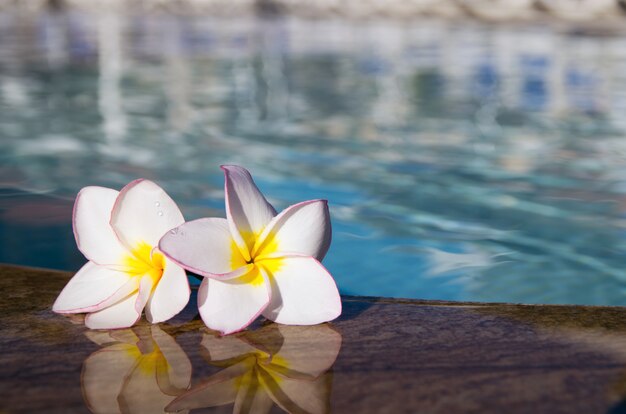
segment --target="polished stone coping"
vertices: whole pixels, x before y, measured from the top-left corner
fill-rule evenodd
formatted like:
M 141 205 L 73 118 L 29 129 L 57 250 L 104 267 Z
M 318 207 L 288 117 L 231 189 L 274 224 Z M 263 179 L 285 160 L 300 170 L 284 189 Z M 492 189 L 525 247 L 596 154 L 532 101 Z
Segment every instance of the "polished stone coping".
M 152 326 L 143 320 L 133 329 L 110 331 L 91 331 L 85 328 L 79 315 L 70 317 L 54 314 L 49 310 L 56 296 L 69 279 L 70 273 L 0 265 L 0 367 L 0 412 L 155 412 L 197 409 L 192 412 L 232 412 L 236 409 L 263 412 L 405 413 L 496 412 L 595 413 L 622 412 L 626 407 L 626 307 L 609 307 L 465 303 L 354 297 L 343 297 L 343 315 L 332 323 L 309 327 L 289 327 L 258 320 L 250 330 L 223 338 L 206 328 L 196 314 L 194 295 L 189 306 L 178 316 L 169 322 Z

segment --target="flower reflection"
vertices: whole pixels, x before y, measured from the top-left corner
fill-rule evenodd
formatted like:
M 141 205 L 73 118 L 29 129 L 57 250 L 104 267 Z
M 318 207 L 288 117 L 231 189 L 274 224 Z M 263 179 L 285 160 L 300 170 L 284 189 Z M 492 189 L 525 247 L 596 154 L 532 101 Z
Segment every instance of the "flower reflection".
M 84 398 L 89 409 L 95 413 L 136 413 L 141 412 L 162 413 L 166 405 L 189 388 L 192 370 L 191 364 L 185 353 L 172 337 L 156 326 L 141 326 L 130 329 L 102 332 L 93 331 L 85 333 L 91 340 L 106 347 L 90 355 L 84 362 L 81 382 Z
M 324 413 L 330 411 L 330 394 L 332 383 L 332 373 L 328 372 L 334 363 L 341 347 L 342 336 L 327 325 L 307 326 L 288 326 L 273 324 L 253 332 L 249 332 L 237 337 L 220 337 L 205 335 L 202 341 L 203 351 L 210 364 L 224 369 L 212 376 L 177 398 L 165 410 L 176 411 L 218 406 L 234 403 L 234 412 L 266 413 L 270 411 L 274 403 L 285 411 L 292 413 Z

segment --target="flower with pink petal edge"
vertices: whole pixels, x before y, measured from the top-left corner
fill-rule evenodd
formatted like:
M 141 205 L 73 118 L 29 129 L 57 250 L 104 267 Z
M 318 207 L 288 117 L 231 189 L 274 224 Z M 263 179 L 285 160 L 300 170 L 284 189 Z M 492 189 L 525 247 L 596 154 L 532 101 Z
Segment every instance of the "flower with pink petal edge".
M 278 214 L 261 193 L 247 170 L 238 166 L 222 166 L 225 176 L 226 218 L 205 218 L 188 222 L 166 234 L 160 241 L 159 248 L 169 258 L 189 270 L 205 277 L 198 290 L 198 303 L 200 315 L 208 327 L 226 334 L 243 330 L 260 315 L 278 323 L 294 325 L 311 325 L 333 320 L 341 314 L 341 300 L 334 280 L 320 262 L 330 246 L 331 231 L 328 207 L 326 200 L 312 200 L 293 205 Z
M 73 228 L 78 248 L 89 261 L 71 279 L 55 301 L 52 310 L 58 313 L 88 313 L 85 319 L 86 326 L 93 329 L 113 329 L 130 327 L 139 319 L 145 307 L 147 320 L 155 324 L 167 320 L 180 312 L 189 301 L 190 289 L 184 269 L 166 258 L 156 247 L 160 238 L 169 230 L 184 223 L 183 215 L 173 200 L 157 185 L 151 181 L 140 179 L 130 183 L 120 191 L 101 187 L 85 187 L 79 193 L 75 202 L 73 216 Z

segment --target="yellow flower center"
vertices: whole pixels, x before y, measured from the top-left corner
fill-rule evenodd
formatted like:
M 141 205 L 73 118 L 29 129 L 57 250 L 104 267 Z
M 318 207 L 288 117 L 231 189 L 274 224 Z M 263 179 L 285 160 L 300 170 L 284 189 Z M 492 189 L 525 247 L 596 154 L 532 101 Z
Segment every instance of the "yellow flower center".
M 136 364 L 135 366 L 138 371 L 147 376 L 154 376 L 156 372 L 167 372 L 170 368 L 168 363 L 159 347 L 153 341 L 152 346 L 152 350 L 146 353 L 142 353 L 138 346 L 128 345 L 126 352 L 129 356 L 136 360 Z
M 145 274 L 151 277 L 153 282 L 153 286 L 157 285 L 162 275 L 165 268 L 165 260 L 163 254 L 157 251 L 153 251 L 153 247 L 144 242 L 140 242 L 124 259 L 123 262 L 127 269 L 126 271 L 130 276 L 137 277 L 143 277 Z
M 237 390 L 249 388 L 256 389 L 260 386 L 269 390 L 276 391 L 278 384 L 284 380 L 278 373 L 289 368 L 287 361 L 283 358 L 279 356 L 270 354 L 260 351 L 256 351 L 245 359 L 245 363 L 248 367 L 246 373 L 234 380 L 234 385 Z
M 259 285 L 263 283 L 263 278 L 259 268 L 263 269 L 269 277 L 282 266 L 282 258 L 272 257 L 271 255 L 279 251 L 279 244 L 276 235 L 271 233 L 259 244 L 259 238 L 262 231 L 252 234 L 242 234 L 242 238 L 247 241 L 252 240 L 253 247 L 250 252 L 250 260 L 246 261 L 239 247 L 233 239 L 231 242 L 231 256 L 230 261 L 232 271 L 250 264 L 253 264 L 253 269 L 238 280 L 244 283 L 250 283 L 254 285 Z

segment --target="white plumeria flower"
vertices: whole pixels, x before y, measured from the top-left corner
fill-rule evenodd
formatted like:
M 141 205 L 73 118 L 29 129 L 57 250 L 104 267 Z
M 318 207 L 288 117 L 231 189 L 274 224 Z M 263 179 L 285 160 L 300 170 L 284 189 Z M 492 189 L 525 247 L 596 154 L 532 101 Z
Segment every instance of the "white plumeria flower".
M 182 214 L 173 200 L 157 185 L 151 181 L 140 179 L 130 183 L 120 191 L 101 187 L 85 187 L 79 193 L 75 202 L 73 216 L 73 228 L 78 248 L 89 261 L 71 279 L 55 301 L 52 310 L 58 313 L 88 313 L 85 319 L 86 326 L 93 329 L 112 329 L 131 327 L 140 317 L 145 306 L 148 321 L 158 323 L 169 319 L 181 311 L 189 301 L 190 289 L 184 269 L 169 260 L 155 248 L 163 234 L 185 222 Z
M 261 314 L 269 319 L 282 324 L 311 325 L 335 319 L 341 312 L 341 300 L 334 280 L 320 262 L 330 246 L 331 231 L 328 207 L 325 200 L 306 201 L 289 207 L 278 215 L 260 192 L 246 169 L 236 166 L 222 166 L 225 176 L 226 219 L 206 218 L 186 223 L 165 235 L 159 245 L 160 250 L 172 260 L 189 270 L 205 277 L 198 290 L 198 303 L 200 315 L 208 327 L 228 334 L 244 329 Z

